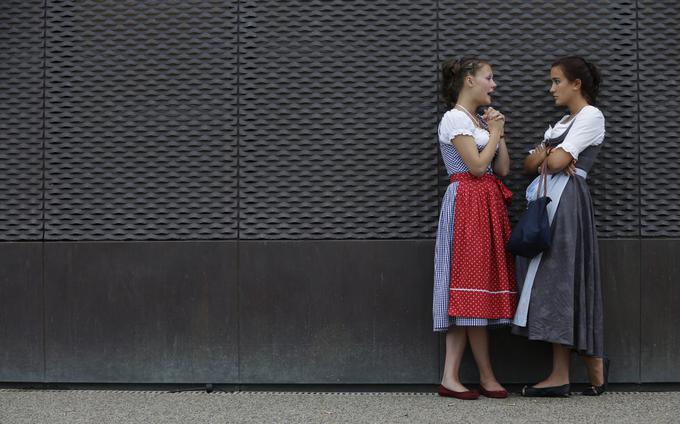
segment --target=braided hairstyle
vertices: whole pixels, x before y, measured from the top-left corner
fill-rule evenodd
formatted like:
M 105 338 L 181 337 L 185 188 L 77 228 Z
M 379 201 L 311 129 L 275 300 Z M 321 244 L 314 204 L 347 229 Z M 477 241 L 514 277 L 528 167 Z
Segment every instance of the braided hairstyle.
M 474 75 L 485 65 L 491 65 L 488 61 L 479 58 L 475 56 L 462 56 L 464 57 L 448 59 L 441 64 L 441 95 L 444 102 L 450 107 L 454 106 L 461 90 L 466 76 L 470 75 Z
M 552 64 L 550 68 L 559 66 L 566 77 L 570 81 L 574 81 L 578 78 L 581 82 L 581 93 L 589 104 L 595 105 L 602 79 L 599 71 L 596 65 L 587 61 L 583 58 L 579 56 L 567 56 L 556 59 Z

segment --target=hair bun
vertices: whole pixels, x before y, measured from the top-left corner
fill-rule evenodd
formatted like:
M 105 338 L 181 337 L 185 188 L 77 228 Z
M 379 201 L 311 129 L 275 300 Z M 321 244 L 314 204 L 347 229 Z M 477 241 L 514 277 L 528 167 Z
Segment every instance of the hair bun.
M 451 66 L 451 73 L 454 77 L 459 74 L 460 74 L 464 58 L 460 57 L 454 61 L 453 62 Z
M 584 61 L 590 73 L 592 78 L 593 88 L 594 93 L 596 96 L 599 92 L 599 90 L 601 82 L 601 77 L 600 72 L 596 65 L 590 62 Z

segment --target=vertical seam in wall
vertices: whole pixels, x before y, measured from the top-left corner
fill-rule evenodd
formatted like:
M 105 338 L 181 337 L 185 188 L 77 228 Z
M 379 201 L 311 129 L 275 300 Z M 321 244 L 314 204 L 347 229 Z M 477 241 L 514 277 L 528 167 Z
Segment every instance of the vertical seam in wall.
M 237 0 L 236 5 L 236 223 L 237 239 L 240 239 L 240 0 Z
M 436 62 L 435 67 L 436 81 L 435 94 L 436 110 L 436 118 L 435 122 L 438 122 L 440 114 L 439 89 L 440 79 L 439 69 L 440 59 L 440 28 L 439 24 L 440 16 L 439 11 L 440 7 L 439 0 L 435 0 L 436 20 L 436 37 L 435 41 L 436 47 Z M 435 147 L 437 155 L 437 172 L 435 180 L 436 186 L 438 207 L 436 211 L 440 212 L 443 193 L 440 192 L 440 184 L 439 180 L 442 170 L 442 162 L 441 155 L 439 155 L 438 131 L 435 131 Z M 438 378 L 442 378 L 443 370 L 442 357 L 441 353 L 442 349 L 442 341 L 443 337 L 439 336 L 437 337 L 438 343 L 437 355 L 438 371 Z
M 635 40 L 636 70 L 636 87 L 637 141 L 637 160 L 638 182 L 638 190 L 637 194 L 638 202 L 638 245 L 639 275 L 638 279 L 639 287 L 639 294 L 638 298 L 639 306 L 639 338 L 638 342 L 639 346 L 638 355 L 638 383 L 642 383 L 642 341 L 643 329 L 642 321 L 643 303 L 642 299 L 643 293 L 642 268 L 643 270 L 642 245 L 642 202 L 641 169 L 641 132 L 640 123 L 641 119 L 640 100 L 640 70 L 639 47 L 639 1 L 635 0 Z
M 241 332 L 240 299 L 241 299 L 240 280 L 240 183 L 240 86 L 240 0 L 237 0 L 236 5 L 236 104 L 236 222 L 237 228 L 236 251 L 236 310 L 237 332 L 236 337 L 237 353 L 236 357 L 237 367 L 237 382 L 241 384 L 241 342 L 240 338 Z
M 438 130 L 438 123 L 440 115 L 439 87 L 440 83 L 440 75 L 439 71 L 440 61 L 440 37 L 439 18 L 440 20 L 439 11 L 439 0 L 436 0 L 435 5 L 436 17 L 435 21 L 436 27 L 436 38 L 435 42 L 436 46 L 436 55 L 435 74 L 436 78 L 435 95 L 436 118 L 435 121 L 435 148 L 437 155 L 437 166 L 436 185 L 438 208 L 440 211 L 443 194 L 440 189 L 440 184 L 439 180 L 442 170 L 442 159 L 440 154 L 439 156 Z
M 45 152 L 46 144 L 46 59 L 47 37 L 47 0 L 43 0 L 43 20 L 42 73 L 42 118 L 41 151 L 41 225 L 42 229 L 41 246 L 41 280 L 42 302 L 42 352 L 43 356 L 42 381 L 46 382 L 46 372 L 47 368 L 46 361 L 46 304 L 45 281 L 45 190 L 46 186 L 45 182 L 46 176 L 46 156 Z

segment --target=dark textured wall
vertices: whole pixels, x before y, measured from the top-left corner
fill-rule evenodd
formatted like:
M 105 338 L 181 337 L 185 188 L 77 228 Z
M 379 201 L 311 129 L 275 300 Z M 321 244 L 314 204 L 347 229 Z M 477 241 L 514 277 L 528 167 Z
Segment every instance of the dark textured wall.
M 240 236 L 245 239 L 319 239 L 414 238 L 432 235 L 435 230 L 437 211 L 436 167 L 438 151 L 432 140 L 436 101 L 436 9 L 433 1 L 298 1 L 240 1 L 240 147 Z
M 2 63 L 0 83 L 0 240 L 38 240 L 42 238 L 44 127 L 44 26 L 42 2 L 35 1 L 27 2 L 17 0 L 3 3 L 0 13 L 0 63 Z
M 438 100 L 438 63 L 448 57 L 475 52 L 490 59 L 499 85 L 493 104 L 506 113 L 513 172 L 506 181 L 517 197 L 510 214 L 516 218 L 527 179 L 520 174 L 521 158 L 563 112 L 554 108 L 549 95 L 549 64 L 558 55 L 577 53 L 599 64 L 605 79 L 600 105 L 607 119 L 607 137 L 598 164 L 589 176 L 601 235 L 608 354 L 613 358 L 612 379 L 619 382 L 680 381 L 675 365 L 680 358 L 680 338 L 672 323 L 678 319 L 677 260 L 680 255 L 678 106 L 679 38 L 676 28 L 680 5 L 671 1 L 328 1 L 99 1 L 3 1 L 0 18 L 0 381 L 74 382 L 361 383 L 436 383 L 442 370 L 441 340 L 431 332 L 431 290 L 433 249 L 440 197 L 446 181 L 436 144 L 436 127 L 444 108 Z M 494 362 L 502 381 L 527 382 L 541 377 L 550 363 L 547 348 L 500 331 L 492 339 Z M 474 381 L 475 370 L 467 357 L 463 375 Z M 586 378 L 577 366 L 574 379 Z
M 45 179 L 44 228 L 46 240 L 157 240 L 235 238 L 237 230 L 237 135 L 236 5 L 218 1 L 52 1 L 48 2 L 45 26 L 47 41 L 45 64 Z

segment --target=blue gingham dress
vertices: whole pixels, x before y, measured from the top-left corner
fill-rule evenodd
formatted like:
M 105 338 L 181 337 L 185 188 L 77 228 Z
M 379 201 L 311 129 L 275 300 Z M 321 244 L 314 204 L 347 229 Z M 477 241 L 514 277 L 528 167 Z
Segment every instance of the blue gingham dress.
M 449 317 L 448 312 L 450 289 L 450 273 L 454 228 L 456 193 L 459 182 L 451 182 L 448 187 L 442 201 L 435 251 L 433 302 L 433 326 L 435 332 L 446 332 L 450 326 L 493 326 L 510 325 L 513 319 L 495 319 L 459 317 Z M 468 135 L 473 137 L 480 151 L 485 147 L 489 140 L 489 134 L 487 130 L 476 127 L 471 118 L 458 109 L 452 109 L 445 113 L 440 122 L 438 131 L 440 151 L 449 175 L 470 171 L 451 142 L 456 135 Z M 486 172 L 493 173 L 490 165 Z

